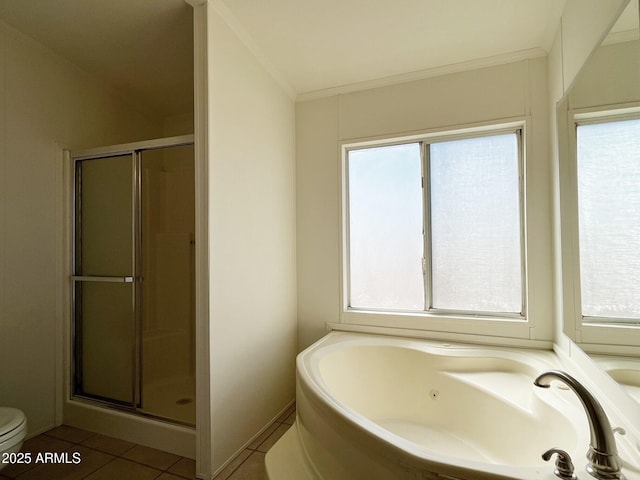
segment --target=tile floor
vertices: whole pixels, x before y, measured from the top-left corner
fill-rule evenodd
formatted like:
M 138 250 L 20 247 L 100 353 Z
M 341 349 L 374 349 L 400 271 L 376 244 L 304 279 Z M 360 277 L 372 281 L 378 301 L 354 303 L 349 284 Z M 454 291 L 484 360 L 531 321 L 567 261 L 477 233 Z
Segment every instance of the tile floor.
M 63 425 L 30 439 L 23 444 L 22 452 L 31 452 L 32 463 L 24 465 L 9 465 L 0 471 L 0 480 L 180 480 L 195 478 L 195 461 L 187 458 L 83 430 Z M 216 476 L 214 480 L 265 480 L 264 458 L 267 451 L 293 423 L 295 419 L 295 406 L 291 406 L 283 415 L 221 472 Z M 69 462 L 74 459 L 73 452 L 78 452 L 80 456 L 80 463 L 36 463 L 37 454 L 45 452 L 68 453 Z

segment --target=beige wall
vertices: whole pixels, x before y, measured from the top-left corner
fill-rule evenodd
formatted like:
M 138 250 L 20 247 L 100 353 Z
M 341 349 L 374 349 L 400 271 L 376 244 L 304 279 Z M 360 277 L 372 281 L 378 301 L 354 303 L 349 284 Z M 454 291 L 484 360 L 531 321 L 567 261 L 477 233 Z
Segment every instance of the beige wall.
M 574 109 L 621 104 L 640 101 L 640 40 L 629 41 L 598 47 L 576 80 L 569 95 L 569 107 Z
M 527 204 L 530 286 L 529 318 L 537 325 L 530 338 L 548 340 L 552 339 L 550 278 L 551 263 L 548 144 L 547 75 L 546 58 L 535 58 L 514 63 L 464 72 L 386 87 L 367 90 L 300 103 L 296 110 L 298 294 L 299 349 L 304 348 L 324 334 L 327 322 L 337 322 L 340 314 L 340 228 L 339 220 L 340 176 L 339 142 L 347 140 L 399 135 L 411 132 L 425 132 L 435 129 L 454 129 L 485 122 L 503 123 L 505 119 L 530 118 L 529 143 L 527 155 L 528 200 Z
M 163 125 L 164 123 L 163 134 L 164 137 L 193 134 L 194 132 L 194 117 L 193 112 L 186 113 L 188 114 L 177 115 L 164 118 Z
M 564 92 L 568 91 L 585 63 L 596 47 L 602 42 L 629 0 L 613 0 L 605 2 L 598 0 L 566 0 L 561 19 L 562 70 Z
M 216 470 L 250 440 L 294 398 L 296 338 L 295 217 L 294 170 L 294 104 L 210 5 L 207 11 L 208 51 L 209 196 L 210 314 L 210 351 L 212 470 Z
M 53 339 L 61 339 L 62 305 L 61 291 L 63 246 L 61 239 L 63 211 L 63 177 L 62 146 L 77 148 L 124 142 L 157 136 L 161 131 L 161 122 L 150 121 L 129 105 L 123 103 L 93 78 L 79 70 L 44 47 L 0 21 L 0 273 L 0 397 L 0 405 L 22 408 L 28 417 L 30 435 L 54 426 L 56 408 L 55 391 L 62 388 L 62 379 L 56 378 L 55 369 L 62 359 L 61 344 Z

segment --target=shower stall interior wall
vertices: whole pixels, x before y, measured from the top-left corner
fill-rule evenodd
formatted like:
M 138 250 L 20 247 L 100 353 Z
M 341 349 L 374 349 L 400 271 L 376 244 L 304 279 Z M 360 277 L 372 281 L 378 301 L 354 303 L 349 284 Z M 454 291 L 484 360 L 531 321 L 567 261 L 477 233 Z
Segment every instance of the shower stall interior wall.
M 195 191 L 193 136 L 186 136 L 72 153 L 74 168 L 73 302 L 72 397 L 184 425 L 195 425 Z

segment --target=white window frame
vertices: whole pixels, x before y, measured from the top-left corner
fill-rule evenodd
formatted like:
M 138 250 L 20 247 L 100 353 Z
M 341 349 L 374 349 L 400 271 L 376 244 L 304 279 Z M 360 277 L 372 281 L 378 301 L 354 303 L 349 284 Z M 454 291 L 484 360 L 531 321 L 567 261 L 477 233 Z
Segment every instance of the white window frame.
M 529 293 L 529 279 L 527 253 L 526 176 L 527 154 L 528 118 L 502 123 L 494 123 L 414 134 L 351 140 L 342 142 L 340 146 L 340 171 L 341 189 L 340 202 L 341 224 L 341 262 L 340 315 L 338 327 L 361 330 L 359 327 L 370 327 L 375 331 L 425 336 L 426 331 L 432 337 L 471 339 L 481 341 L 497 337 L 505 337 L 527 339 L 532 337 L 531 331 L 535 326 L 528 315 Z M 518 314 L 486 312 L 467 312 L 443 310 L 417 311 L 387 311 L 349 307 L 349 241 L 348 176 L 347 167 L 349 151 L 369 147 L 379 147 L 416 142 L 423 142 L 423 144 L 519 132 L 519 175 L 522 299 L 522 311 Z M 430 225 L 425 221 L 425 229 Z
M 609 105 L 604 107 L 594 107 L 575 109 L 570 109 L 567 116 L 569 153 L 566 173 L 561 180 L 561 188 L 568 192 L 561 200 L 562 228 L 567 237 L 562 246 L 564 255 L 569 255 L 568 268 L 569 282 L 565 282 L 564 297 L 569 309 L 565 310 L 565 331 L 569 331 L 571 337 L 589 353 L 625 354 L 631 349 L 636 349 L 640 339 L 640 320 L 635 324 L 627 320 L 616 321 L 609 318 L 590 317 L 586 318 L 582 314 L 581 282 L 579 250 L 578 171 L 577 148 L 577 126 L 582 125 L 636 119 L 640 119 L 640 104 Z

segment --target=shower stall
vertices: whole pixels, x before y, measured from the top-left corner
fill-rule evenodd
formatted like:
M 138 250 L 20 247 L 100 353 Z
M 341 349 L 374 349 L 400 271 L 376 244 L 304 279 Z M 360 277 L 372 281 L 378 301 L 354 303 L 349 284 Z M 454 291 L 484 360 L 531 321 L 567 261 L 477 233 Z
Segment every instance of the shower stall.
M 195 425 L 195 186 L 193 136 L 182 136 L 76 152 L 72 152 L 74 191 L 73 201 L 72 350 L 71 373 L 73 397 L 184 425 Z

